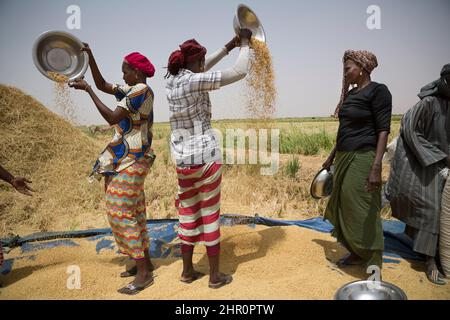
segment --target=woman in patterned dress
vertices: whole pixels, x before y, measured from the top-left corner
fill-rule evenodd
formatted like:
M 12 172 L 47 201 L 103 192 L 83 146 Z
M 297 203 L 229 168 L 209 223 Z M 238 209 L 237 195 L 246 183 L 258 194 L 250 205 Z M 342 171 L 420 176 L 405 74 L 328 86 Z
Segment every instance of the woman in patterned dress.
M 155 69 L 149 60 L 139 53 L 134 52 L 126 56 L 122 64 L 123 79 L 127 85 L 113 85 L 104 80 L 97 66 L 91 50 L 85 43 L 83 50 L 88 53 L 90 66 L 95 83 L 98 89 L 106 93 L 114 95 L 118 102 L 117 108 L 113 111 L 101 102 L 87 82 L 83 79 L 75 81 L 69 84 L 73 88 L 86 91 L 92 99 L 98 110 L 107 122 L 114 127 L 115 133 L 113 139 L 101 154 L 94 166 L 92 176 L 98 178 L 105 177 L 105 183 L 107 216 L 120 252 L 128 256 L 136 262 L 136 267 L 121 274 L 122 277 L 135 276 L 135 280 L 118 291 L 123 294 L 134 295 L 153 284 L 153 267 L 149 253 L 149 238 L 146 226 L 146 214 L 144 184 L 145 178 L 155 158 L 151 148 L 152 140 L 153 110 L 154 95 L 146 80 L 154 75 Z

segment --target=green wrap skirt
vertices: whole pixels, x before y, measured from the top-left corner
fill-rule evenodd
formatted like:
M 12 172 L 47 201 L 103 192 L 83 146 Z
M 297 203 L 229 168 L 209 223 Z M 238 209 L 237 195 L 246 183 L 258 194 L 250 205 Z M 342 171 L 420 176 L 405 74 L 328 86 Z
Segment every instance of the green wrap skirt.
M 366 190 L 369 173 L 375 157 L 375 151 L 369 151 L 337 152 L 335 162 L 335 172 L 333 178 L 333 191 L 326 209 L 324 219 L 329 220 L 333 224 L 334 228 L 332 235 L 352 253 L 357 255 L 363 259 L 367 264 L 367 266 L 373 265 L 382 266 L 382 254 L 384 247 L 384 242 L 381 217 L 380 218 L 381 204 L 381 189 L 370 193 Z

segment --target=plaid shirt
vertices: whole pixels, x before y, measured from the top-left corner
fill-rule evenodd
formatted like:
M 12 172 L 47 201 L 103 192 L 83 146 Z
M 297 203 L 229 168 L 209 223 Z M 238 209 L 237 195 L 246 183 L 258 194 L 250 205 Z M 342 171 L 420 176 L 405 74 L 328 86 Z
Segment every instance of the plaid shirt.
M 222 156 L 220 146 L 211 126 L 211 104 L 208 91 L 220 89 L 221 79 L 221 71 L 200 73 L 194 73 L 186 69 L 181 69 L 178 75 L 170 77 L 166 87 L 166 92 L 171 114 L 170 121 L 172 131 L 171 136 L 171 152 L 178 166 L 185 166 L 202 164 L 217 161 L 222 162 Z

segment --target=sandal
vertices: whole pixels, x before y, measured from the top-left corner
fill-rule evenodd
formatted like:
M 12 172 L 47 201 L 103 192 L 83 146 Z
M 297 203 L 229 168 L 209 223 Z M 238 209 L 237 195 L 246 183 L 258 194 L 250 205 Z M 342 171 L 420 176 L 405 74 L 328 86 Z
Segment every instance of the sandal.
M 150 278 L 150 279 L 145 282 L 142 286 L 138 286 L 136 285 L 132 282 L 127 285 L 124 287 L 118 290 L 119 293 L 127 295 L 135 295 L 142 291 L 143 290 L 153 285 L 154 281 L 153 277 Z
M 353 266 L 365 264 L 363 259 L 355 260 L 352 261 L 350 258 L 354 255 L 351 254 L 349 254 L 339 260 L 338 261 L 336 264 L 339 268 L 347 266 Z
M 136 276 L 137 272 L 137 268 L 136 266 L 132 268 L 121 273 L 120 276 L 121 278 L 125 278 L 129 277 Z
M 185 279 L 181 278 L 180 281 L 184 283 L 190 284 L 195 281 L 205 276 L 205 274 L 200 272 L 194 271 L 194 275 L 193 273 L 192 277 Z
M 448 283 L 443 279 L 444 277 L 438 270 L 434 269 L 432 270 L 430 270 L 426 273 L 428 280 L 434 284 L 439 285 L 445 285 Z
M 209 282 L 209 288 L 213 289 L 217 289 L 226 285 L 232 282 L 233 279 L 231 275 L 221 274 L 221 278 L 222 277 L 220 281 L 215 283 Z

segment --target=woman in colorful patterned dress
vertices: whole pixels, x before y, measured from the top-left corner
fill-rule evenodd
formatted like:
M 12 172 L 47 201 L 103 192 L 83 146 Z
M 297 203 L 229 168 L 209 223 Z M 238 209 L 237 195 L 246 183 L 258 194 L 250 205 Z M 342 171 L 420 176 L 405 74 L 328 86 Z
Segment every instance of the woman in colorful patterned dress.
M 150 61 L 144 56 L 136 52 L 130 54 L 125 57 L 122 65 L 123 79 L 127 85 L 114 85 L 106 82 L 101 75 L 89 46 L 85 44 L 83 50 L 88 53 L 90 66 L 95 83 L 98 89 L 106 93 L 114 95 L 119 103 L 114 112 L 101 102 L 87 82 L 83 79 L 75 81 L 69 84 L 73 88 L 86 91 L 90 96 L 103 117 L 115 130 L 115 134 L 112 140 L 101 154 L 94 166 L 92 176 L 99 178 L 105 177 L 106 206 L 109 222 L 118 247 L 121 253 L 127 255 L 136 262 L 136 267 L 121 274 L 122 277 L 135 276 L 135 280 L 118 291 L 123 294 L 134 295 L 153 284 L 153 267 L 149 254 L 149 239 L 146 226 L 146 213 L 144 187 L 144 180 L 155 158 L 151 148 L 152 140 L 153 110 L 154 94 L 146 82 L 147 78 L 153 77 L 155 70 Z

